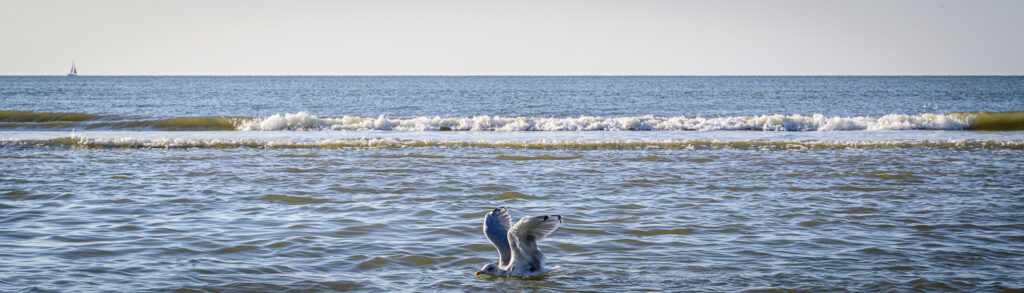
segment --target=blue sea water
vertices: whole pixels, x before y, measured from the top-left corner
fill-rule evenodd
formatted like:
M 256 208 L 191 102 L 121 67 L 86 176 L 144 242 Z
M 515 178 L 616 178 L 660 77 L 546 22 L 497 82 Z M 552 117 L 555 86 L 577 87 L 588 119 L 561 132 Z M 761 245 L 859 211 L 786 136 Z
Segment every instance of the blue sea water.
M 843 117 L 981 111 L 998 112 L 1023 110 L 1024 78 L 1020 77 L 638 77 L 557 77 L 507 76 L 431 77 L 427 76 L 253 77 L 128 76 L 124 77 L 7 77 L 0 77 L 4 110 L 26 110 L 124 115 L 145 118 L 240 116 L 266 116 L 289 113 L 306 112 L 325 117 L 359 116 L 372 117 L 383 115 L 408 118 L 421 116 L 468 117 L 484 115 L 510 117 L 562 117 L 593 116 L 613 117 L 650 115 L 663 117 L 688 116 L 718 117 L 731 116 L 814 114 Z
M 1024 289 L 1024 179 L 1024 77 L 307 77 L 0 77 L 0 291 L 500 291 L 731 291 L 754 290 L 829 291 L 996 291 Z M 508 206 L 514 218 L 532 214 L 561 214 L 566 222 L 539 245 L 557 270 L 539 279 L 479 278 L 472 273 L 498 256 L 481 232 L 483 214 L 498 206 Z

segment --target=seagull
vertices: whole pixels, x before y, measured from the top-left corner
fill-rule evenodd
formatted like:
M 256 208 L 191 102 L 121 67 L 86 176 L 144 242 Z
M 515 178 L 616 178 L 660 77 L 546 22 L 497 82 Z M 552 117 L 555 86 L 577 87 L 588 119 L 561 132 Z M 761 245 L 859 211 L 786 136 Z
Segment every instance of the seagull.
M 556 268 L 545 268 L 545 257 L 536 243 L 557 229 L 562 220 L 561 215 L 527 216 L 523 217 L 512 227 L 511 222 L 511 217 L 506 208 L 502 207 L 491 211 L 484 217 L 483 232 L 499 253 L 499 262 L 486 264 L 481 270 L 476 272 L 476 276 L 485 275 L 510 277 L 538 276 Z

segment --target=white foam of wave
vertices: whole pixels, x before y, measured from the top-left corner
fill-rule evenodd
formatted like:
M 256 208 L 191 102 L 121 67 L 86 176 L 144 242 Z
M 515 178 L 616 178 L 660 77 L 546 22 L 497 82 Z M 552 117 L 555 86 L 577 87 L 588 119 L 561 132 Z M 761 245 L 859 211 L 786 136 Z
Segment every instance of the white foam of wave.
M 255 131 L 299 130 L 373 130 L 428 131 L 450 130 L 457 131 L 621 131 L 644 130 L 650 131 L 729 130 L 784 131 L 880 130 L 962 130 L 970 125 L 972 117 L 963 115 L 931 114 L 912 115 L 890 114 L 877 118 L 861 116 L 853 117 L 830 117 L 819 114 L 810 116 L 798 115 L 772 115 L 707 118 L 637 116 L 633 117 L 606 117 L 584 116 L 569 118 L 551 118 L 478 116 L 462 118 L 421 117 L 411 118 L 389 118 L 383 115 L 375 118 L 345 116 L 341 118 L 321 118 L 305 112 L 298 112 L 245 121 L 238 125 L 238 130 Z
M 738 141 L 695 139 L 639 140 L 634 139 L 616 140 L 551 140 L 529 141 L 469 141 L 447 140 L 409 140 L 388 138 L 332 139 L 310 141 L 242 139 L 151 138 L 92 138 L 78 135 L 45 140 L 0 138 L 0 147 L 19 147 L 24 148 L 61 146 L 74 148 L 95 149 L 122 148 L 151 149 L 211 149 L 234 148 L 267 149 L 291 149 L 410 148 L 488 148 L 533 149 L 543 150 L 548 149 L 598 150 L 605 149 L 683 149 L 716 148 L 785 149 L 793 150 L 826 149 L 917 148 L 961 148 L 1024 149 L 1024 141 L 1018 140 L 1007 141 L 993 140 L 934 140 L 912 141 L 889 140 L 879 141 L 813 141 L 791 140 L 742 140 Z

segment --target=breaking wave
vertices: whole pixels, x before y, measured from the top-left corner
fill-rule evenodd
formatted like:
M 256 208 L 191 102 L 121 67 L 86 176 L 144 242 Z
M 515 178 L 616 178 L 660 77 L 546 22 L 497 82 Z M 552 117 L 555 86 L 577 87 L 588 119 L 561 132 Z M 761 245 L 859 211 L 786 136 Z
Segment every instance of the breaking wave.
M 287 130 L 387 130 L 410 131 L 683 131 L 700 130 L 810 131 L 852 130 L 967 130 L 974 119 L 973 115 L 957 114 L 887 115 L 879 118 L 865 117 L 829 117 L 818 114 L 810 116 L 796 115 L 767 115 L 711 118 L 665 117 L 644 116 L 636 117 L 605 117 L 583 116 L 572 118 L 550 118 L 479 116 L 464 118 L 421 117 L 404 119 L 381 116 L 374 118 L 359 117 L 321 118 L 303 112 L 291 114 L 279 115 L 246 121 L 238 126 L 238 130 L 260 130 L 264 131 Z
M 19 139 L 0 139 L 0 147 L 10 148 L 62 147 L 86 149 L 205 149 L 245 148 L 260 149 L 358 149 L 362 148 L 379 149 L 418 148 L 489 148 L 555 150 L 649 149 L 697 149 L 720 148 L 804 150 L 825 150 L 899 148 L 966 149 L 1002 149 L 1019 150 L 1024 149 L 1024 141 L 980 140 L 976 141 L 962 140 L 934 141 L 805 141 L 783 140 L 756 140 L 728 141 L 697 139 L 667 140 L 552 140 L 530 141 L 459 141 L 437 140 L 408 140 L 385 138 L 342 139 L 310 141 L 241 139 L 150 138 L 92 138 L 75 136 L 43 140 Z
M 679 116 L 675 117 L 638 116 L 618 117 L 587 116 L 556 118 L 481 116 L 454 118 L 433 117 L 393 118 L 383 115 L 376 117 L 343 116 L 339 118 L 319 117 L 305 112 L 278 114 L 267 117 L 188 117 L 147 120 L 134 120 L 108 115 L 98 115 L 82 113 L 60 113 L 25 111 L 0 111 L 0 128 L 13 129 L 133 129 L 187 131 L 363 131 L 367 130 L 388 131 L 710 131 L 721 130 L 744 131 L 862 131 L 885 130 L 968 130 L 1005 131 L 1024 130 L 1024 112 L 963 112 L 943 114 L 922 114 L 918 115 L 892 114 L 876 117 L 862 116 L 844 117 L 815 114 L 810 116 L 795 114 L 791 115 L 775 114 L 771 115 L 716 117 L 712 118 Z

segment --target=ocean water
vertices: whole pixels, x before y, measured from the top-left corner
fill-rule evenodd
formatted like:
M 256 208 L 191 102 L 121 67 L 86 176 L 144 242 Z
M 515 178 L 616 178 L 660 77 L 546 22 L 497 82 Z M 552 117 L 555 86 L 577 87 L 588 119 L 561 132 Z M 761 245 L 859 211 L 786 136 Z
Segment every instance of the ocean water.
M 1024 288 L 1024 77 L 82 77 L 0 77 L 0 291 L 624 291 L 1003 291 Z M 561 268 L 537 279 L 474 277 L 475 271 L 498 256 L 480 230 L 484 214 L 498 206 L 508 207 L 514 219 L 527 215 L 560 214 L 564 224 L 540 244 L 550 265 Z

